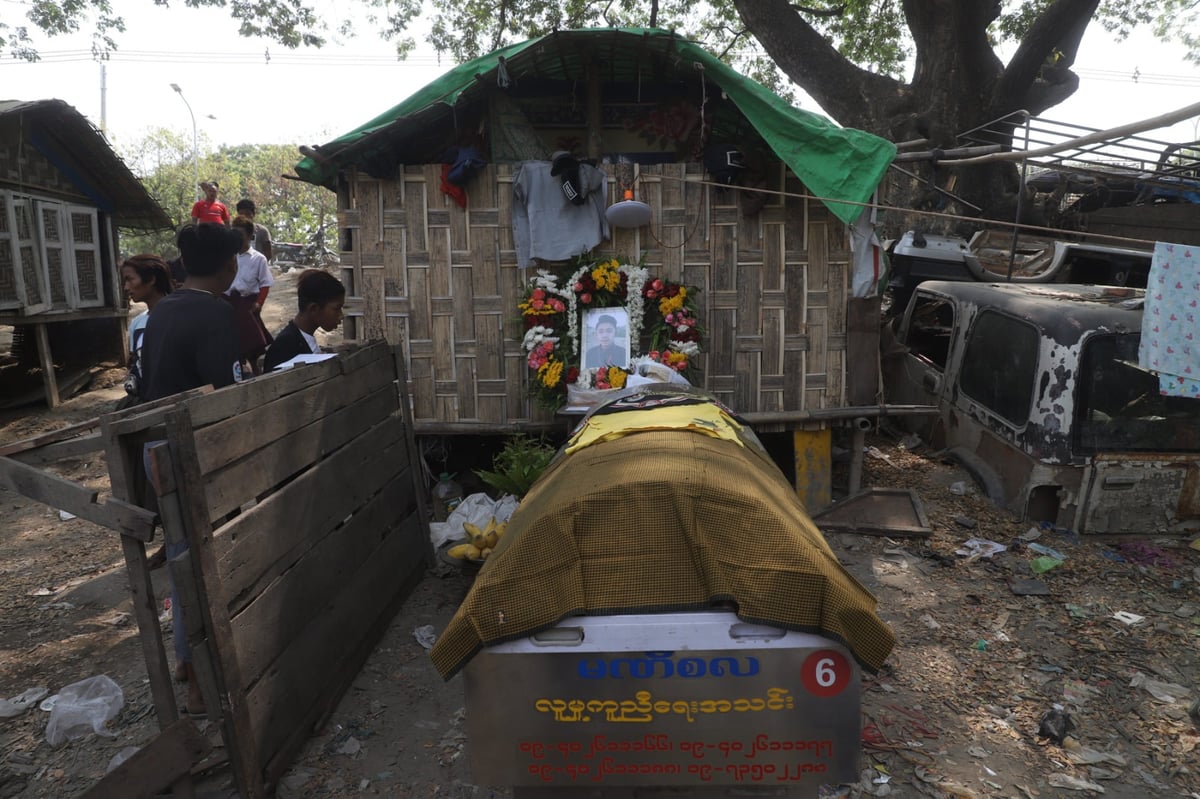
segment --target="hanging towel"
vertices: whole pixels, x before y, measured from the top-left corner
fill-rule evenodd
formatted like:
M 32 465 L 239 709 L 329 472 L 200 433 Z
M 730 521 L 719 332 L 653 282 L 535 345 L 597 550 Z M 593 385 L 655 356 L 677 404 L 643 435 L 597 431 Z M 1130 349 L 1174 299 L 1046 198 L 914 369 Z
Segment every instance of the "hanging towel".
M 1200 331 L 1196 323 L 1200 313 L 1200 248 L 1194 246 L 1159 242 L 1155 247 L 1148 279 L 1139 352 L 1139 365 L 1159 374 L 1160 391 L 1163 395 L 1200 398 Z

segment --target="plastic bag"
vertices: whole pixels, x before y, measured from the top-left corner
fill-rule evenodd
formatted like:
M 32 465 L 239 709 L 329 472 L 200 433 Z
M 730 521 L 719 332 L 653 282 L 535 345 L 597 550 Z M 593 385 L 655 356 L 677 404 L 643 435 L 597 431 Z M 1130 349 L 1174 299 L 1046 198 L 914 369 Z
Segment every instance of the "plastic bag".
M 493 500 L 484 493 L 477 493 L 467 496 L 449 515 L 446 522 L 435 522 L 430 524 L 431 543 L 435 550 L 449 542 L 464 541 L 466 537 L 464 523 L 471 523 L 483 529 L 493 517 L 498 523 L 508 520 L 519 503 L 516 497 L 507 494 L 498 500 Z
M 76 740 L 93 732 L 108 737 L 116 735 L 105 728 L 106 723 L 117 716 L 123 706 L 123 693 L 119 685 L 106 675 L 97 675 L 66 686 L 58 694 L 47 725 L 46 737 L 51 746 L 57 747 L 69 740 Z

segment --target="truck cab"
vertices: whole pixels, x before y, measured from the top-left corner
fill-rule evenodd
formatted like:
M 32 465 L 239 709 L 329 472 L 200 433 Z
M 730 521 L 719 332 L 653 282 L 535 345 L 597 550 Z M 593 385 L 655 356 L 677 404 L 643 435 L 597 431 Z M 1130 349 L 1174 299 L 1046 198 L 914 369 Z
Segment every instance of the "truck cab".
M 1158 376 L 1138 365 L 1138 354 L 1145 292 L 1141 289 L 1070 284 L 1010 284 L 925 281 L 915 291 L 903 314 L 894 321 L 895 345 L 884 349 L 884 381 L 889 403 L 936 405 L 941 412 L 930 420 L 911 422 L 934 448 L 943 448 L 967 467 L 994 501 L 1028 520 L 1050 522 L 1093 534 L 1187 533 L 1200 528 L 1200 400 L 1160 395 Z

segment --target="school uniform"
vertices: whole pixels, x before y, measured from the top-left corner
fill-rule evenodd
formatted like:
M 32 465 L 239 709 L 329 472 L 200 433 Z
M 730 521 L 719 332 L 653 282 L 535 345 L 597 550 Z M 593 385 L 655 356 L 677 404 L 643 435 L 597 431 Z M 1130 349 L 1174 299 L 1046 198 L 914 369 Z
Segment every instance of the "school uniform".
M 314 336 L 306 333 L 297 327 L 293 319 L 275 336 L 273 341 L 266 351 L 263 367 L 264 372 L 272 370 L 277 366 L 301 354 L 319 353 L 321 350 Z

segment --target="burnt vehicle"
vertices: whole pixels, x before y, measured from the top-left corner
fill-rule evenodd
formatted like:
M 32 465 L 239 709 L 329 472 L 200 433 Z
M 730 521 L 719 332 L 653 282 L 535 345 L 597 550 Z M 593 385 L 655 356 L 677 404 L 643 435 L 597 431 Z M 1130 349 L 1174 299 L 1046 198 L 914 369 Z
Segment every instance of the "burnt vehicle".
M 1160 395 L 1158 377 L 1137 364 L 1145 292 L 1141 289 L 1067 284 L 999 284 L 929 281 L 918 286 L 903 314 L 884 330 L 895 334 L 895 344 L 884 347 L 884 381 L 889 403 L 938 405 L 941 412 L 930 420 L 908 422 L 909 427 L 965 465 L 996 503 L 1029 520 L 1053 522 L 1083 533 L 1106 534 L 1184 533 L 1200 529 L 1200 400 Z
M 979 231 L 968 241 L 959 237 L 924 234 L 919 231 L 909 231 L 888 247 L 890 269 L 889 286 L 892 296 L 890 313 L 902 313 L 917 286 L 927 280 L 943 280 L 1026 283 L 1069 283 L 1145 287 L 1153 253 L 1148 250 L 1028 236 L 1019 237 L 1014 253 L 1011 234 L 1000 231 Z

